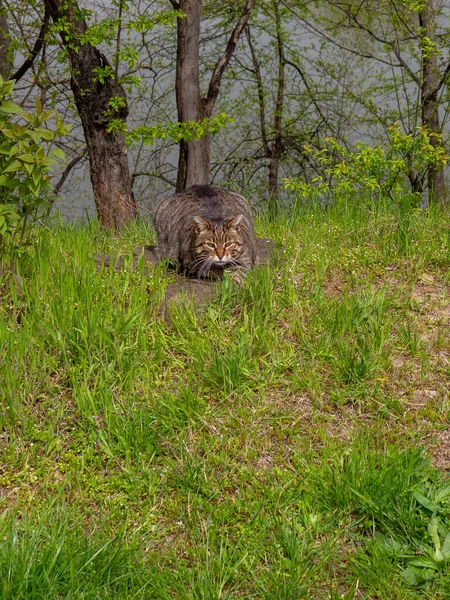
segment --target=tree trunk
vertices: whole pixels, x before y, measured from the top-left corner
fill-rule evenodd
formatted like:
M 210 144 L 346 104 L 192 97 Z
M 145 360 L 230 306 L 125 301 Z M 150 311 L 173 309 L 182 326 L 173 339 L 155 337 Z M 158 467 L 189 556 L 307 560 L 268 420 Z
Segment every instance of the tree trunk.
M 278 189 L 279 169 L 282 152 L 283 143 L 282 134 L 282 123 L 284 103 L 285 75 L 285 63 L 281 24 L 277 0 L 273 0 L 273 6 L 275 19 L 277 42 L 278 64 L 277 91 L 277 97 L 275 105 L 273 132 L 273 138 L 269 161 L 269 208 L 272 214 L 276 215 L 278 211 Z
M 71 86 L 76 106 L 82 123 L 88 151 L 90 174 L 96 208 L 102 225 L 117 229 L 125 222 L 136 216 L 136 210 L 132 195 L 131 180 L 124 136 L 120 132 L 108 133 L 106 130 L 111 117 L 106 114 L 109 109 L 109 100 L 113 97 L 121 96 L 126 100 L 125 91 L 112 77 L 106 77 L 103 84 L 96 77 L 94 69 L 109 66 L 107 59 L 99 50 L 89 44 L 79 44 L 78 41 L 87 29 L 86 23 L 79 15 L 79 7 L 75 1 L 53 0 L 44 0 L 55 23 L 61 20 L 70 25 L 70 32 L 62 27 L 60 35 L 69 55 L 71 71 Z M 127 104 L 118 115 L 114 113 L 114 118 L 126 119 L 128 112 Z
M 440 134 L 441 130 L 439 119 L 439 103 L 438 94 L 440 86 L 436 51 L 431 46 L 436 40 L 436 13 L 435 0 L 426 0 L 425 4 L 419 15 L 420 24 L 422 31 L 422 39 L 427 38 L 430 44 L 424 44 L 422 52 L 422 71 L 423 79 L 421 89 L 421 99 L 422 121 L 423 125 L 427 126 L 430 132 Z M 428 169 L 428 185 L 429 201 L 440 201 L 444 199 L 445 191 L 444 173 L 443 169 L 430 166 Z M 429 142 L 434 146 L 438 145 L 439 141 L 433 136 Z
M 200 92 L 199 67 L 199 53 L 201 0 L 180 0 L 179 9 L 186 15 L 182 18 L 178 18 L 177 56 L 176 63 L 176 95 L 179 122 L 202 120 L 206 116 L 204 110 Z M 207 184 L 209 179 L 210 161 L 210 135 L 198 140 L 181 141 L 180 148 L 177 181 L 177 192 L 181 191 L 195 184 Z
M 201 0 L 181 0 L 177 3 L 171 0 L 172 5 L 182 11 L 185 16 L 178 20 L 178 28 L 176 70 L 176 96 L 179 122 L 192 121 L 199 121 L 212 116 L 219 91 L 222 76 L 232 56 L 240 36 L 247 22 L 254 4 L 254 0 L 247 0 L 243 12 L 228 41 L 226 49 L 217 62 L 210 81 L 206 97 L 201 97 L 199 73 L 199 52 L 201 9 Z M 180 147 L 176 190 L 179 192 L 195 184 L 207 184 L 209 180 L 211 147 L 211 135 L 209 134 L 197 140 L 180 141 Z

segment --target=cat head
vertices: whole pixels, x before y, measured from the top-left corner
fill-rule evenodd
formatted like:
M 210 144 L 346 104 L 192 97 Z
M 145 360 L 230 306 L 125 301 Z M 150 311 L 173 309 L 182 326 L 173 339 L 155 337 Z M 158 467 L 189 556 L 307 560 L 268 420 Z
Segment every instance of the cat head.
M 222 267 L 232 263 L 236 264 L 244 249 L 244 242 L 241 231 L 241 223 L 244 217 L 243 215 L 238 215 L 228 219 L 213 221 L 208 221 L 198 216 L 193 217 L 194 241 L 194 253 L 196 257 L 194 262 L 206 270 L 206 275 L 212 265 Z

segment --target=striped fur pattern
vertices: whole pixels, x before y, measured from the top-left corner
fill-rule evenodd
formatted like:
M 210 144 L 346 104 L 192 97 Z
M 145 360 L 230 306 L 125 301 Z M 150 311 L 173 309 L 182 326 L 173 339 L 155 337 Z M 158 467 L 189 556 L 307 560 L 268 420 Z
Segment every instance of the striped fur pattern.
M 256 244 L 249 203 L 240 195 L 230 191 L 203 185 L 198 185 L 162 200 L 156 208 L 155 217 L 155 225 L 157 236 L 157 253 L 160 259 L 168 259 L 176 263 L 191 277 L 204 278 L 221 276 L 225 269 L 230 270 L 237 281 L 242 280 L 246 273 L 254 264 L 256 256 Z

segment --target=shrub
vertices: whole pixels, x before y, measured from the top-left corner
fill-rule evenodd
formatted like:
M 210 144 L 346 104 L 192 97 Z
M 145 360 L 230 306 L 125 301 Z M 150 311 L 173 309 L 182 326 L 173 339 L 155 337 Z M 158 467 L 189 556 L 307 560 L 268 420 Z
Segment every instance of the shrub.
M 27 112 L 9 99 L 12 93 L 15 82 L 4 80 L 0 75 L 0 258 L 10 266 L 19 252 L 25 247 L 28 239 L 27 234 L 38 218 L 47 210 L 52 199 L 53 188 L 50 182 L 49 167 L 64 156 L 63 152 L 53 145 L 56 138 L 69 132 L 69 127 L 63 124 L 62 120 L 56 111 L 43 109 L 40 98 L 36 98 L 36 109 L 34 113 Z M 53 119 L 53 129 L 49 128 L 46 123 L 49 119 Z

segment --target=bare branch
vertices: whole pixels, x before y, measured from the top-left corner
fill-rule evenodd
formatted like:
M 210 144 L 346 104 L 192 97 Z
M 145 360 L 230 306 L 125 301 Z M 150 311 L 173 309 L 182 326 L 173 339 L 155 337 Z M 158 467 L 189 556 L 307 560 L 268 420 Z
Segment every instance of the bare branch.
M 294 68 L 298 73 L 307 91 L 312 102 L 323 122 L 329 125 L 328 121 L 323 113 L 319 103 L 318 104 L 316 96 L 312 91 L 305 75 L 299 65 L 295 63 L 290 60 L 285 58 L 285 64 L 286 64 Z
M 359 51 L 354 48 L 350 48 L 340 43 L 320 29 L 314 26 L 299 15 L 293 8 L 283 1 L 282 4 L 304 24 L 307 30 L 313 32 L 322 38 L 328 41 L 338 48 L 347 52 L 354 54 L 363 58 L 372 59 L 391 67 L 402 67 L 406 66 L 402 62 L 394 63 L 368 52 Z M 391 42 L 383 40 L 382 43 L 391 46 Z M 397 60 L 398 56 L 396 56 Z
M 436 87 L 435 92 L 436 93 L 440 90 L 445 83 L 450 73 L 450 62 L 449 62 L 446 67 L 439 80 Z
M 211 78 L 209 85 L 207 96 L 204 100 L 204 107 L 206 114 L 211 115 L 217 98 L 223 73 L 228 65 L 236 47 L 241 34 L 248 21 L 251 12 L 254 6 L 255 0 L 247 0 L 244 10 L 229 39 L 227 45 L 226 50 L 218 60 Z
M 158 172 L 156 173 L 152 173 L 148 171 L 136 171 L 132 173 L 132 177 L 133 185 L 135 180 L 135 179 L 139 177 L 156 177 L 162 181 L 169 184 L 170 185 L 175 188 L 176 186 L 176 181 L 172 180 L 167 177 L 162 173 Z
M 32 50 L 31 51 L 30 56 L 26 59 L 22 65 L 11 78 L 17 81 L 21 79 L 25 74 L 32 66 L 36 58 L 43 46 L 45 41 L 45 37 L 47 32 L 50 18 L 50 14 L 47 5 L 45 5 L 45 9 L 43 22 L 37 39 Z
M 59 180 L 55 186 L 55 192 L 58 194 L 64 183 L 71 171 L 87 154 L 87 146 L 83 150 L 70 161 L 64 170 Z
M 264 149 L 266 156 L 269 154 L 269 150 L 266 129 L 266 122 L 264 98 L 264 94 L 261 71 L 258 59 L 252 42 L 250 29 L 248 25 L 245 30 L 247 41 L 250 51 L 254 67 L 254 71 L 258 93 L 259 113 L 261 136 Z

